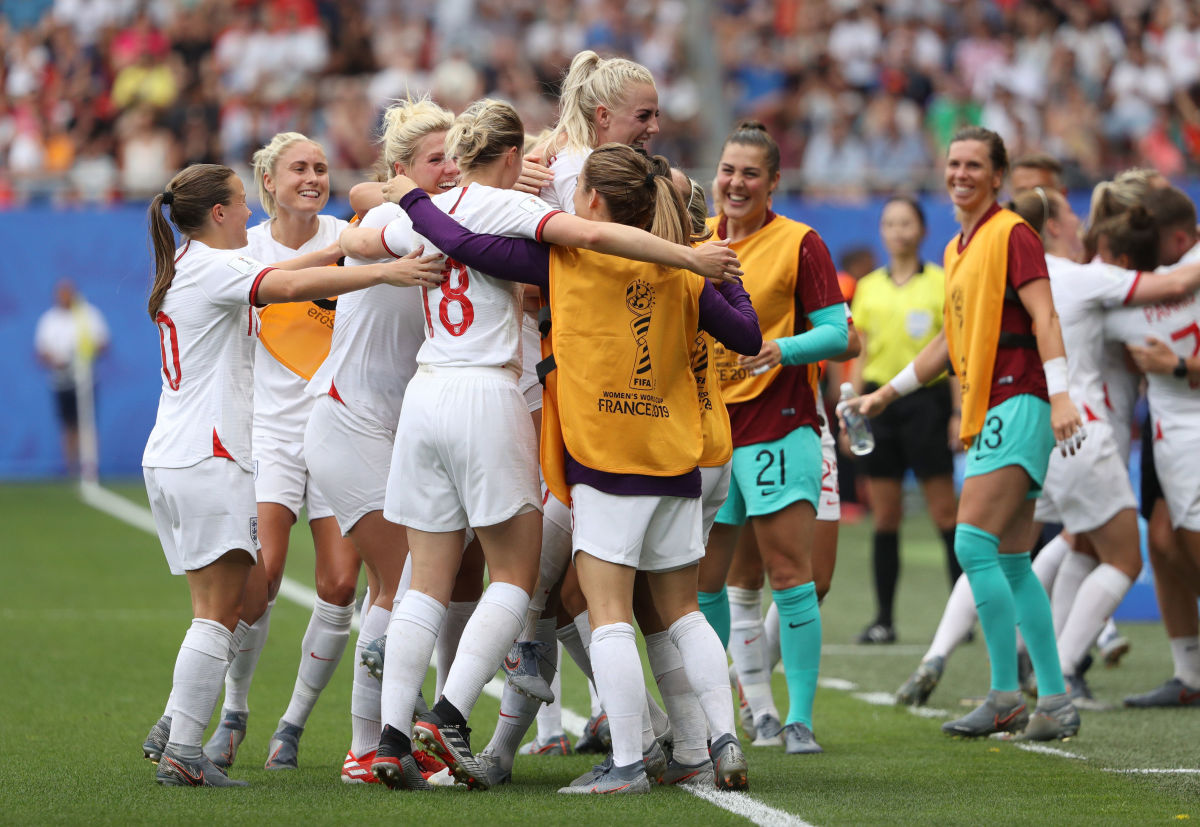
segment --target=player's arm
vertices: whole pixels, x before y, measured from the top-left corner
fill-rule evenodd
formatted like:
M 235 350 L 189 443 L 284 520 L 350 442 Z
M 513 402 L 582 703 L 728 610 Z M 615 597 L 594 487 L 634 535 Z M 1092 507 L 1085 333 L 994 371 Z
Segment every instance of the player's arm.
M 383 237 L 384 233 L 378 228 L 351 226 L 342 231 L 338 243 L 344 256 L 367 260 L 375 260 L 392 256 L 391 252 L 385 246 Z
M 349 200 L 351 207 L 357 215 L 364 216 L 373 208 L 384 203 L 383 190 L 383 183 L 375 181 L 359 182 L 352 187 L 349 193 Z
M 863 348 L 863 342 L 852 319 L 848 315 L 847 319 L 848 335 L 846 348 L 840 354 L 830 357 L 830 361 L 839 362 L 847 362 L 854 359 L 859 356 Z
M 1165 273 L 1144 274 L 1139 273 L 1126 301 L 1126 305 L 1139 305 L 1178 301 L 1200 290 L 1200 261 L 1178 266 Z
M 1192 386 L 1200 385 L 1200 356 L 1187 357 L 1179 356 L 1165 342 L 1153 337 L 1148 337 L 1144 346 L 1128 345 L 1127 349 L 1138 369 L 1145 373 L 1172 375 L 1178 378 L 1186 378 Z
M 710 282 L 705 284 L 699 299 L 699 326 L 735 353 L 748 355 L 758 353 L 762 346 L 762 335 L 758 317 L 748 295 L 738 279 L 717 284 Z
M 329 266 L 335 264 L 343 255 L 339 242 L 335 241 L 323 249 L 304 254 L 272 265 L 275 268 L 285 270 L 297 270 L 314 267 Z
M 914 391 L 937 378 L 943 371 L 949 358 L 948 348 L 944 330 L 941 330 L 917 355 L 909 364 L 887 383 L 871 393 L 861 397 L 857 402 L 860 413 L 873 417 L 878 415 L 889 405 L 897 399 Z
M 1018 297 L 1031 317 L 1039 354 L 1045 373 L 1051 408 L 1051 424 L 1061 451 L 1073 453 L 1083 436 L 1082 419 L 1068 392 L 1066 355 L 1062 337 L 1060 320 L 1054 307 L 1049 279 L 1039 278 L 1027 282 L 1018 288 Z
M 444 279 L 441 255 L 422 256 L 423 246 L 402 258 L 382 263 L 342 268 L 318 267 L 295 270 L 267 269 L 260 273 L 250 291 L 250 303 L 257 305 L 315 300 L 384 284 L 400 286 L 438 286 Z

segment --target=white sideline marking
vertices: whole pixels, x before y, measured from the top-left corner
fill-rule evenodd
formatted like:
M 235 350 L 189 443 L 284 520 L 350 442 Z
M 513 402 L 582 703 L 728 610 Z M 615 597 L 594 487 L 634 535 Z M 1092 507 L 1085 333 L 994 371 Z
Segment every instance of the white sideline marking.
M 866 692 L 864 693 L 855 693 L 851 696 L 872 705 L 881 706 L 893 706 L 896 702 L 893 694 L 884 692 Z
M 152 514 L 148 509 L 106 489 L 94 482 L 82 481 L 80 485 L 80 494 L 85 503 L 120 520 L 149 533 L 157 535 L 157 529 Z
M 819 687 L 841 691 L 854 691 L 858 689 L 858 685 L 851 681 L 837 678 L 827 677 L 823 678 L 819 678 L 818 683 Z
M 722 791 L 685 785 L 681 788 L 687 792 L 735 815 L 744 818 L 761 827 L 814 827 L 810 823 L 790 813 L 771 807 L 752 798 L 745 793 Z
M 906 707 L 910 714 L 923 718 L 932 719 L 937 719 L 949 717 L 951 713 L 946 710 L 921 706 L 915 707 L 910 706 Z
M 1081 755 L 1064 750 L 1037 744 L 1014 742 L 1013 745 L 1019 749 L 1029 752 L 1054 756 L 1077 760 L 1086 761 L 1086 756 Z
M 1156 769 L 1152 768 L 1130 769 L 1120 769 L 1104 768 L 1105 772 L 1121 774 L 1200 774 L 1200 769 L 1192 768 L 1170 768 Z

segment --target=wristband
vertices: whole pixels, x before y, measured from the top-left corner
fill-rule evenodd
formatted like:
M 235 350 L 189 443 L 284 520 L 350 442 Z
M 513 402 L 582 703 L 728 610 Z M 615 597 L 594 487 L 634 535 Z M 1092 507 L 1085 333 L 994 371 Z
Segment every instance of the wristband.
M 1184 356 L 1180 356 L 1177 363 L 1172 372 L 1173 376 L 1180 379 L 1187 378 L 1188 374 L 1188 368 L 1187 361 Z
M 900 397 L 907 396 L 923 386 L 917 376 L 914 365 L 911 361 L 888 383 Z
M 1046 379 L 1047 391 L 1049 396 L 1068 392 L 1067 369 L 1067 363 L 1065 357 L 1058 357 L 1044 362 L 1043 367 Z

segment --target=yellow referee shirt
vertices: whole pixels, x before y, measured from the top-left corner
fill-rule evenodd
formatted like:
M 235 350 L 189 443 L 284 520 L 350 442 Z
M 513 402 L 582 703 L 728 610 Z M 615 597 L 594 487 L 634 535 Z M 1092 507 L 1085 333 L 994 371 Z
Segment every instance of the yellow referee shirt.
M 855 327 L 865 335 L 866 344 L 862 374 L 864 381 L 880 385 L 885 384 L 910 362 L 916 355 L 942 329 L 945 292 L 945 275 L 942 267 L 924 261 L 922 268 L 901 286 L 891 279 L 887 268 L 876 269 L 859 280 L 852 303 L 852 311 Z

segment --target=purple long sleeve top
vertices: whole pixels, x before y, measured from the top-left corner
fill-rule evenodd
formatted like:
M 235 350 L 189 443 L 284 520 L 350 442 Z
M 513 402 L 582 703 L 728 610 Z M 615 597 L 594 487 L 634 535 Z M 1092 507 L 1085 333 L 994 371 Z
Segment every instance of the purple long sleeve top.
M 415 189 L 404 196 L 399 203 L 412 220 L 414 229 L 445 254 L 464 264 L 499 279 L 535 285 L 544 290 L 549 290 L 550 245 L 526 239 L 474 233 L 437 207 L 423 190 Z M 749 297 L 739 280 L 715 285 L 706 281 L 698 302 L 700 328 L 737 353 L 755 356 L 762 348 L 762 337 L 757 316 Z M 585 484 L 609 494 L 667 496 L 698 498 L 702 492 L 699 468 L 681 475 L 668 477 L 609 473 L 590 468 L 573 459 L 568 453 L 565 458 L 567 484 Z

